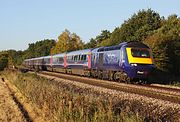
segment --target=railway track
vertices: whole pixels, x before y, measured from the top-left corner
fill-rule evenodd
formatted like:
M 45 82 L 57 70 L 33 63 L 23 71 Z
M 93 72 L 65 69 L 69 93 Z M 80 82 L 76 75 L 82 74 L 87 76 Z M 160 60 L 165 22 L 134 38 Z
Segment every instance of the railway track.
M 144 84 L 141 86 L 143 86 L 151 88 L 160 89 L 173 92 L 177 92 L 180 93 L 180 89 L 176 88 L 166 87 L 162 86 L 158 85 L 160 86 L 155 85 L 151 84 L 153 85 Z
M 161 99 L 162 100 L 171 102 L 180 104 L 180 89 L 170 88 L 163 87 L 159 86 L 143 85 L 133 84 L 128 84 L 120 83 L 109 81 L 96 79 L 92 78 L 84 77 L 73 75 L 64 74 L 51 72 L 44 71 L 42 72 L 37 72 L 40 74 L 51 76 L 53 76 L 59 78 L 70 80 L 87 84 L 92 85 L 109 89 L 131 93 L 140 95 L 157 99 Z

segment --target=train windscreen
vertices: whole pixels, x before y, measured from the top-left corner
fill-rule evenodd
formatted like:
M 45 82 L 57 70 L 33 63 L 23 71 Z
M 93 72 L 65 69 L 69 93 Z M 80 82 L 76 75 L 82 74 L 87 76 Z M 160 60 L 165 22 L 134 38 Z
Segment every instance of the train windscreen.
M 135 48 L 131 49 L 132 56 L 135 57 L 148 58 L 150 58 L 150 54 L 149 50 L 145 49 L 142 49 Z

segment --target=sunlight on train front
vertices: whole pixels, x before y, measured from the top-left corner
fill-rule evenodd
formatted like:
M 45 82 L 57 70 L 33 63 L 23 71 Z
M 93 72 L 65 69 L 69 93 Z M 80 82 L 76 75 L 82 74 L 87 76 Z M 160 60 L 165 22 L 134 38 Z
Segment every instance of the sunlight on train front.
M 126 48 L 128 60 L 129 64 L 137 64 L 135 65 L 140 64 L 153 64 L 153 62 L 150 50 L 149 49 L 141 48 Z

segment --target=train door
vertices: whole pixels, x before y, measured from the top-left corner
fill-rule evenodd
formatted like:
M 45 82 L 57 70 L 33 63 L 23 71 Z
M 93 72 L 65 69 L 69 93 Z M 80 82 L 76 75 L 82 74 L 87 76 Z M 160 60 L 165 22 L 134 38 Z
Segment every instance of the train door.
M 104 53 L 99 53 L 99 67 L 102 67 L 103 65 L 103 61 Z

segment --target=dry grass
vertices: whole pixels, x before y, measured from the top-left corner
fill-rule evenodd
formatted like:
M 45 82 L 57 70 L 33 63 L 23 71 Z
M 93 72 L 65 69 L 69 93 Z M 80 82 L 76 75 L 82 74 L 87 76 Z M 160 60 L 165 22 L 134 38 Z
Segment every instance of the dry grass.
M 150 104 L 145 104 L 141 101 L 135 100 L 137 99 L 122 98 L 116 94 L 110 94 L 98 91 L 91 88 L 85 87 L 79 87 L 76 85 L 63 81 L 58 82 L 53 79 L 49 79 L 41 77 L 35 74 L 28 74 L 30 73 L 25 74 L 14 72 L 15 73 L 9 72 L 3 73 L 14 84 L 15 84 L 18 89 L 31 100 L 43 111 L 43 115 L 47 120 L 58 121 L 83 121 L 81 122 L 88 121 L 93 121 L 97 122 L 102 121 L 145 121 L 149 120 L 156 121 L 177 121 L 179 113 L 179 109 L 172 109 L 174 108 L 165 109 L 161 106 Z
M 12 94 L 7 87 L 3 79 L 3 81 L 2 81 L 1 77 L 2 78 L 0 74 L 0 121 L 1 122 L 25 122 L 26 120 L 23 115 L 22 112 L 17 105 L 12 96 Z

